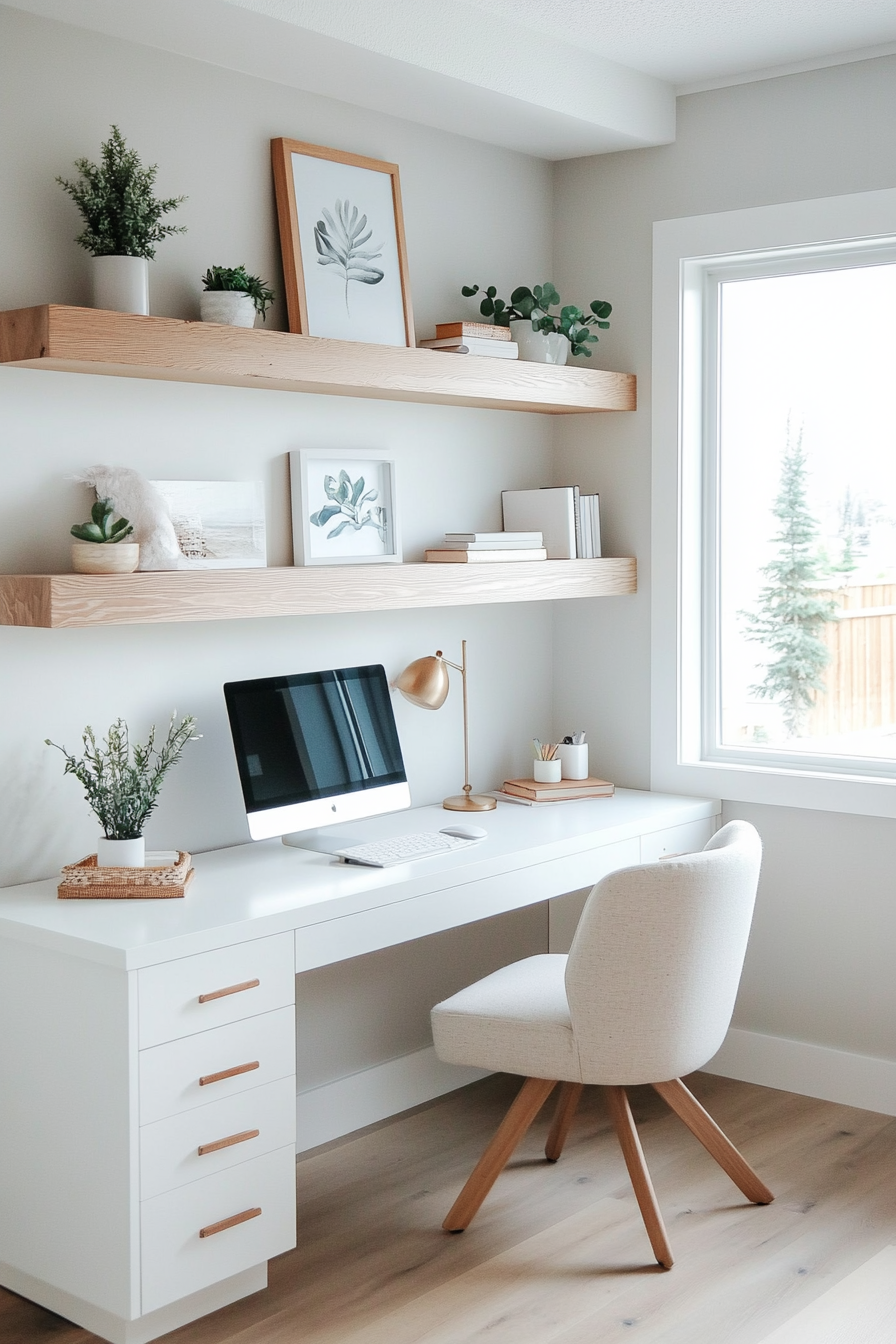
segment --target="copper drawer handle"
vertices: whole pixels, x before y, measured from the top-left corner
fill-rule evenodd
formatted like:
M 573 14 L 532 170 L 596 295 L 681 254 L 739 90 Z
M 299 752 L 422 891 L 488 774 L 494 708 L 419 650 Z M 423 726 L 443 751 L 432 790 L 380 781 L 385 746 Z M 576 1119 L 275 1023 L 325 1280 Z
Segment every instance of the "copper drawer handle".
M 255 1207 L 231 1216 L 225 1219 L 202 1228 L 199 1232 L 199 1237 L 203 1239 L 255 1218 L 261 1215 L 263 1210 L 259 1207 Z
M 198 1151 L 199 1157 L 258 1137 L 260 1133 L 259 1129 L 253 1129 L 229 1136 L 210 1143 L 199 1146 Z
M 227 996 L 254 988 L 260 986 L 260 980 L 257 978 L 251 980 L 223 988 L 206 994 L 202 994 L 197 997 L 200 1004 L 215 1000 Z
M 260 1067 L 260 1061 L 253 1061 L 208 1075 L 199 1077 L 199 1085 L 204 1086 L 219 1081 L 256 1070 Z

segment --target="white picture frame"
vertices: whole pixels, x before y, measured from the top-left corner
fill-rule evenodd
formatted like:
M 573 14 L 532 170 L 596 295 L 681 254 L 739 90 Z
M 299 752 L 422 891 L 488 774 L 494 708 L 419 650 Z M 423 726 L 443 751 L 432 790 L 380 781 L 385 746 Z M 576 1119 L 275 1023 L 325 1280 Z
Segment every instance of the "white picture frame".
M 294 553 L 295 566 L 401 563 L 402 557 L 396 494 L 395 461 L 374 452 L 353 449 L 337 450 L 300 449 L 289 452 Z

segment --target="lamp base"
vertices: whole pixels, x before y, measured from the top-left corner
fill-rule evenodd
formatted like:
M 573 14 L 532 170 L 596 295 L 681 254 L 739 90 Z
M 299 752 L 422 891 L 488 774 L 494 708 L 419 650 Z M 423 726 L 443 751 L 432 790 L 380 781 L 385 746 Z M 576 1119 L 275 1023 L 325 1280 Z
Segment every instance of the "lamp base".
M 446 810 L 469 812 L 481 812 L 496 809 L 496 798 L 486 795 L 480 795 L 467 792 L 444 799 L 442 806 Z

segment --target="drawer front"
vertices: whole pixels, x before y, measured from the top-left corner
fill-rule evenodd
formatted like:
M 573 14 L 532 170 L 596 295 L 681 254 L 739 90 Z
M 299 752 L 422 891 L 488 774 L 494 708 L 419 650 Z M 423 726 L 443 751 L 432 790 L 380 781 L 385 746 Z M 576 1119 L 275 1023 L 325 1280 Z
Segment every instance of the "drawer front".
M 295 1247 L 296 1241 L 295 1191 L 295 1151 L 292 1145 L 141 1203 L 142 1311 L 143 1315 Z M 217 1231 L 216 1226 L 257 1211 L 261 1212 Z
M 143 1125 L 253 1089 L 295 1073 L 295 1009 L 288 1007 L 139 1052 L 140 1097 L 140 1121 Z
M 641 863 L 650 863 L 676 854 L 693 853 L 702 849 L 707 842 L 719 828 L 719 817 L 710 817 L 641 836 Z
M 295 1002 L 294 938 L 291 933 L 256 940 L 143 969 L 138 972 L 139 1016 L 139 1042 L 141 1050 Z
M 295 1077 L 291 1075 L 273 1082 L 142 1127 L 140 1133 L 141 1157 L 141 1198 L 145 1200 L 253 1159 L 258 1156 L 295 1143 L 296 1115 Z

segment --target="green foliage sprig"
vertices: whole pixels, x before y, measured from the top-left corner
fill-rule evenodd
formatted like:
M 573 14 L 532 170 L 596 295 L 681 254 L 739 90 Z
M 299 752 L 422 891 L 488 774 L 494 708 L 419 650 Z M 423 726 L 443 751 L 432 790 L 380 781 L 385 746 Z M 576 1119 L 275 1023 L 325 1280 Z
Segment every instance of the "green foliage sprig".
M 45 742 L 61 751 L 65 758 L 65 774 L 73 774 L 83 786 L 88 804 L 99 820 L 108 839 L 132 839 L 141 837 L 147 819 L 156 806 L 165 774 L 178 760 L 187 742 L 198 740 L 194 730 L 197 721 L 191 716 L 185 716 L 178 725 L 175 712 L 172 716 L 165 741 L 157 748 L 154 724 L 145 744 L 130 744 L 127 724 L 120 718 L 110 727 L 104 743 L 98 743 L 92 728 L 87 725 L 82 735 L 84 754 L 80 759 L 47 738 Z
M 122 517 L 113 522 L 115 510 L 111 500 L 105 498 L 96 500 L 91 509 L 91 522 L 73 525 L 70 533 L 80 541 L 102 544 L 109 544 L 121 542 L 135 530 L 128 519 Z
M 259 277 L 248 274 L 244 266 L 232 268 L 212 265 L 201 279 L 205 292 L 218 291 L 243 292 L 253 299 L 256 311 L 265 321 L 267 308 L 275 301 L 275 294 Z
M 511 320 L 531 319 L 533 331 L 548 333 L 555 332 L 565 335 L 570 341 L 572 355 L 591 356 L 590 345 L 596 343 L 599 337 L 588 328 L 608 329 L 612 304 L 602 300 L 591 300 L 588 314 L 575 305 L 565 305 L 557 315 L 548 311 L 562 302 L 559 293 L 549 280 L 534 289 L 519 287 L 512 292 L 509 304 L 497 296 L 496 286 L 489 286 L 484 290 L 479 312 L 486 317 L 491 317 L 496 325 L 508 326 Z M 466 297 L 472 297 L 481 291 L 479 285 L 463 286 L 461 292 Z
M 118 127 L 113 124 L 109 139 L 101 145 L 101 165 L 97 166 L 85 158 L 76 159 L 75 166 L 81 177 L 76 183 L 57 176 L 57 181 L 71 196 L 81 213 L 86 227 L 75 241 L 94 256 L 123 255 L 153 259 L 155 254 L 154 244 L 173 234 L 186 232 L 186 227 L 160 223 L 164 215 L 176 209 L 187 197 L 157 199 L 153 190 L 158 166 L 143 167 L 136 151 L 129 149 Z

